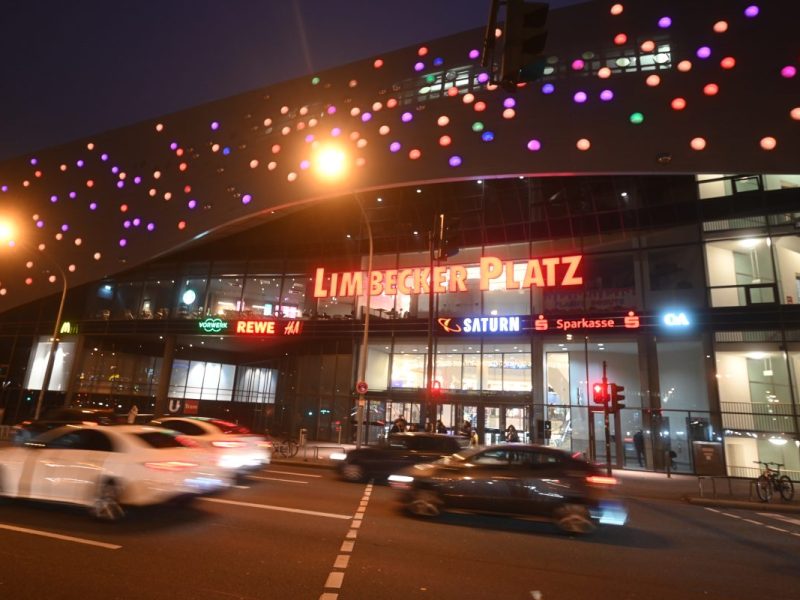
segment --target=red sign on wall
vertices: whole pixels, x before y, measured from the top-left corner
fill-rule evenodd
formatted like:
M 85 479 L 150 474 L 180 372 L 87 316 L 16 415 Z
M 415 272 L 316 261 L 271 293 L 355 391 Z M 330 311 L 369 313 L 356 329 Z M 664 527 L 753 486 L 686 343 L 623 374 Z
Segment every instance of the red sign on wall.
M 186 399 L 184 403 L 184 415 L 197 415 L 199 411 L 199 400 Z

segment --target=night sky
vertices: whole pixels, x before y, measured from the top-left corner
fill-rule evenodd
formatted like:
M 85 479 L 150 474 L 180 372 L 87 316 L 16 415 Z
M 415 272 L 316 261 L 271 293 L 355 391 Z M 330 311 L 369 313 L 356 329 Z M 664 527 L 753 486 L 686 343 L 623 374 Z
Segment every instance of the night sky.
M 0 15 L 0 78 L 0 161 L 9 158 L 294 78 L 307 75 L 381 53 L 485 25 L 491 0 L 68 0 L 3 0 Z M 563 0 L 550 6 L 570 4 L 577 0 Z

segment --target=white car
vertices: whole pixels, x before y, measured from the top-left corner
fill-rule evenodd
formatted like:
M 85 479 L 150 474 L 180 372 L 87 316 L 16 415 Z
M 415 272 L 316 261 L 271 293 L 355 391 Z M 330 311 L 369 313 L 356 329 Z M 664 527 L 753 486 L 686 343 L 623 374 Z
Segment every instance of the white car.
M 20 446 L 0 449 L 0 496 L 60 502 L 86 506 L 95 517 L 114 521 L 125 515 L 124 507 L 158 504 L 217 492 L 231 486 L 230 475 L 211 461 L 207 452 L 185 445 L 174 432 L 155 427 L 135 425 L 106 426 L 88 425 L 67 425 L 49 431 Z
M 254 434 L 247 428 L 224 420 L 201 417 L 165 417 L 152 421 L 151 424 L 176 431 L 188 437 L 200 447 L 211 451 L 216 455 L 217 463 L 220 467 L 231 470 L 239 476 L 261 468 L 271 463 L 272 443 L 262 435 Z

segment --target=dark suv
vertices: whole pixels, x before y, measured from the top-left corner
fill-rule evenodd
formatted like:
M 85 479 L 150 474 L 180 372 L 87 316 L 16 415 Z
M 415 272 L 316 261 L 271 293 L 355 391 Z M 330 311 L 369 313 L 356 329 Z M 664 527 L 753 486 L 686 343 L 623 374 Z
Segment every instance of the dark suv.
M 467 440 L 448 435 L 416 432 L 390 434 L 380 445 L 364 447 L 350 451 L 345 455 L 338 458 L 342 461 L 337 466 L 340 475 L 347 481 L 357 482 L 372 478 L 385 480 L 389 475 L 405 467 L 420 463 L 430 462 L 460 451 Z
M 65 425 L 92 423 L 106 425 L 115 423 L 117 419 L 112 409 L 101 409 L 66 407 L 48 409 L 40 419 L 34 421 L 26 420 L 16 425 L 12 428 L 14 444 L 20 445 L 51 429 Z

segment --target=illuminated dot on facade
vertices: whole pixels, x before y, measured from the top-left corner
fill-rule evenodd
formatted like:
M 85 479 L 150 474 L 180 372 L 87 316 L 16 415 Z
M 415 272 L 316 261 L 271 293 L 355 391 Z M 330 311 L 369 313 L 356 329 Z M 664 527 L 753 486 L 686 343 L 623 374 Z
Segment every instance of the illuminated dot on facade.
M 485 111 L 486 107 L 486 103 L 482 101 L 479 101 L 474 104 L 473 109 L 477 112 L 481 112 Z
M 441 127 L 447 126 L 448 125 L 450 121 L 449 117 L 442 115 L 437 120 L 437 124 Z
M 790 118 L 794 120 L 800 121 L 800 106 L 799 106 L 792 109 L 791 108 L 790 114 Z
M 551 83 L 547 83 L 542 86 L 541 91 L 543 94 L 548 95 L 552 94 L 555 90 L 555 86 Z
M 418 149 L 412 149 L 409 153 L 409 159 L 414 160 L 415 160 L 419 159 L 421 155 L 421 151 Z
M 420 61 L 420 62 L 415 63 L 414 68 L 415 71 L 418 72 L 422 71 L 424 68 L 424 63 Z
M 654 75 L 649 75 L 646 79 L 646 85 L 650 87 L 655 87 L 659 85 L 661 81 L 661 80 L 660 76 L 653 74 Z
M 735 59 L 732 57 L 724 57 L 720 62 L 720 66 L 724 69 L 728 70 L 734 68 L 736 63 Z
M 796 67 L 791 65 L 787 65 L 781 69 L 781 76 L 788 79 L 796 76 L 797 71 Z
M 377 69 L 381 68 L 384 64 L 384 61 L 381 59 L 377 59 L 373 62 L 373 66 L 376 70 Z
M 71 272 L 75 272 L 76 270 L 76 266 L 75 264 L 72 264 L 68 265 L 68 271 Z
M 671 109 L 678 111 L 683 110 L 686 106 L 686 102 L 684 98 L 678 97 L 671 100 Z
M 447 91 L 447 95 L 451 97 L 458 95 L 458 89 L 455 87 L 449 87 Z
M 617 15 L 623 14 L 622 13 L 624 9 L 623 5 L 619 3 L 612 5 L 610 9 L 610 14 L 614 16 L 619 16 Z
M 164 126 L 162 123 L 158 123 L 157 125 L 156 123 L 155 130 L 158 132 L 162 132 L 164 128 Z
M 466 93 L 462 99 L 463 104 L 469 104 L 473 102 L 475 98 L 473 94 L 471 93 Z
M 413 114 L 410 112 L 404 112 L 401 117 L 401 121 L 405 123 L 406 123 L 410 122 L 413 118 Z
M 181 220 L 183 221 L 179 221 L 177 225 L 178 229 L 181 230 L 185 229 L 187 225 L 185 221 Z
M 723 33 L 727 31 L 728 29 L 728 23 L 725 21 L 717 21 L 713 26 L 713 31 L 717 33 Z
M 705 59 L 709 58 L 711 55 L 711 49 L 707 46 L 701 46 L 696 52 L 696 54 L 698 58 Z
M 652 52 L 655 48 L 655 43 L 651 40 L 647 40 L 642 43 L 640 47 L 642 51 L 648 53 Z
M 574 94 L 573 99 L 575 103 L 584 104 L 587 100 L 587 96 L 586 92 L 582 91 L 579 91 Z
M 242 203 L 246 205 L 247 204 L 249 204 L 252 200 L 252 196 L 249 194 L 244 194 L 242 197 Z
M 485 131 L 482 135 L 481 137 L 482 141 L 486 142 L 490 142 L 494 140 L 494 134 L 490 131 Z
M 745 16 L 749 18 L 753 18 L 757 16 L 758 15 L 760 11 L 758 6 L 754 5 L 749 5 L 751 6 L 746 7 L 744 11 Z
M 390 98 L 386 103 L 386 107 L 391 109 L 392 108 L 396 107 L 398 103 L 397 99 L 393 98 Z M 379 107 L 378 110 L 380 110 L 380 103 L 377 103 Z
M 619 45 L 617 46 L 624 45 L 627 41 L 627 35 L 623 33 L 620 33 L 615 36 L 613 40 L 615 45 Z
M 571 63 L 571 67 L 573 71 L 578 71 L 582 70 L 585 66 L 585 62 L 581 59 L 576 59 Z
M 477 79 L 478 83 L 482 84 L 486 84 L 489 80 L 489 76 L 487 73 L 483 72 L 479 74 L 478 73 Z
M 687 60 L 683 60 L 678 63 L 677 67 L 680 72 L 688 72 L 690 71 L 692 67 L 692 63 L 691 62 Z
M 591 141 L 585 138 L 582 138 L 577 141 L 576 146 L 580 151 L 588 151 L 591 147 Z
M 603 79 L 608 79 L 611 75 L 611 69 L 607 67 L 603 67 L 598 70 L 597 74 L 598 78 Z
M 123 213 L 127 212 L 129 207 L 128 206 L 127 204 L 121 204 L 119 208 L 120 212 L 124 212 Z
M 707 144 L 706 140 L 701 137 L 694 137 L 690 142 L 690 146 L 693 150 L 697 151 L 701 151 L 705 149 Z
M 603 89 L 605 90 L 602 90 L 599 96 L 601 101 L 606 102 L 613 100 L 614 96 L 614 94 L 612 90 L 608 89 Z
M 719 90 L 718 84 L 710 83 L 705 85 L 703 91 L 706 96 L 713 96 L 718 94 Z
M 450 157 L 448 162 L 451 167 L 457 167 L 461 165 L 462 164 L 462 160 L 460 156 L 455 155 Z
M 417 54 L 421 57 L 425 56 L 428 54 L 429 50 L 426 46 L 421 46 L 418 50 Z
M 385 125 L 384 125 L 379 128 L 379 134 L 381 135 L 385 135 L 389 134 L 391 130 L 389 126 Z
M 480 57 L 480 53 L 477 49 L 473 49 L 469 51 L 468 56 L 469 59 L 474 60 Z
M 445 146 L 449 146 L 452 142 L 452 141 L 451 137 L 447 135 L 444 135 L 439 138 L 439 145 L 445 147 Z
M 127 241 L 125 238 L 121 238 L 119 241 L 119 245 L 120 247 L 124 247 L 127 245 Z
M 636 125 L 643 123 L 644 119 L 644 115 L 640 112 L 635 112 L 630 115 L 629 119 L 632 124 L 638 124 Z
M 93 255 L 94 260 L 99 260 L 102 258 L 102 254 L 99 252 L 95 252 Z
M 254 159 L 250 161 L 249 165 L 251 169 L 254 169 L 258 167 L 259 163 L 259 161 L 255 159 Z
M 392 141 L 389 146 L 389 150 L 393 153 L 394 153 L 398 152 L 401 148 L 401 144 L 396 141 Z
M 33 283 L 33 279 L 29 277 L 25 279 L 25 284 L 27 285 L 31 285 Z
M 761 148 L 767 151 L 773 150 L 777 145 L 777 141 L 774 137 L 768 136 L 760 139 L 760 144 Z
M 665 29 L 669 28 L 672 24 L 672 19 L 667 16 L 663 16 L 665 17 L 661 17 L 658 21 L 658 24 L 659 28 Z
M 542 149 L 541 148 L 541 144 L 539 140 L 535 139 L 532 139 L 528 141 L 527 145 L 527 149 L 532 152 L 537 152 Z
M 290 172 L 287 176 L 287 181 L 291 183 L 295 181 L 296 181 L 298 176 L 296 172 Z

